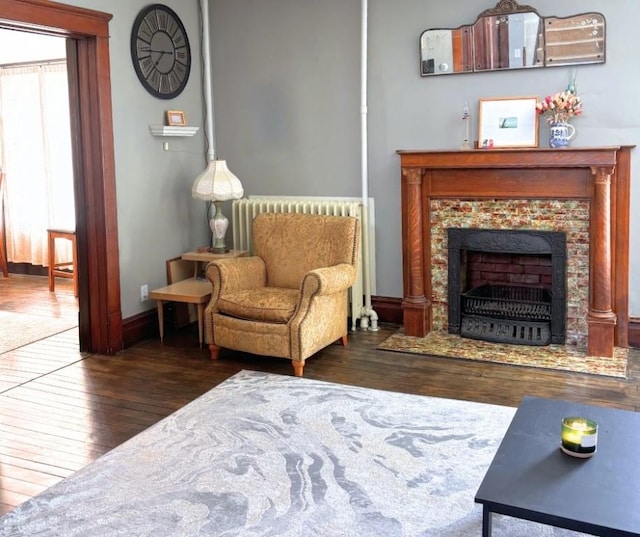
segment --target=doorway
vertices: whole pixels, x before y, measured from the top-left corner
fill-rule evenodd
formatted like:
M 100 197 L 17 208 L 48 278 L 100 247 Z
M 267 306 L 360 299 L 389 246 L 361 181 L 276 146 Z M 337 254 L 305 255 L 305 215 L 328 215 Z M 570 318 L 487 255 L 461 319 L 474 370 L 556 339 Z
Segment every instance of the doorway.
M 109 14 L 42 0 L 0 0 L 0 27 L 67 37 L 68 70 L 70 85 L 70 103 L 77 235 L 78 269 L 79 338 L 81 351 L 112 355 L 123 347 L 122 320 L 120 300 L 118 241 L 114 166 L 113 135 L 108 30 Z
M 48 287 L 49 250 L 48 229 L 75 230 L 75 217 L 68 86 L 65 39 L 61 37 L 0 29 L 0 163 L 4 176 L 0 212 L 1 240 L 6 243 L 6 256 L 11 277 L 0 277 L 0 313 L 7 331 L 0 344 L 3 350 L 18 344 L 23 345 L 59 333 L 61 328 L 76 327 L 73 332 L 77 337 L 78 309 L 72 286 L 66 285 L 58 277 L 52 293 Z M 75 257 L 70 240 L 56 240 L 54 263 L 66 263 Z
M 47 229 L 75 230 L 75 214 L 67 68 L 65 38 L 0 29 L 0 165 L 4 174 L 3 205 L 0 215 L 10 272 L 47 276 L 48 252 Z M 73 259 L 70 241 L 58 241 L 55 262 L 60 263 Z

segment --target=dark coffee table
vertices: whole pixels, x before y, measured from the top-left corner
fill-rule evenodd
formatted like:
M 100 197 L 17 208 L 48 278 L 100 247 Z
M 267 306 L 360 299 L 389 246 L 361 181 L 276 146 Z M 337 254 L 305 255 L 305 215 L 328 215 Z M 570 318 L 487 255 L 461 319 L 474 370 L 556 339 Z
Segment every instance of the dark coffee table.
M 483 504 L 483 537 L 490 537 L 492 513 L 497 513 L 600 536 L 640 536 L 640 413 L 550 399 L 527 397 L 523 399 L 475 497 L 475 502 Z M 562 453 L 560 449 L 561 419 L 567 416 L 581 416 L 590 418 L 598 423 L 597 453 L 589 459 L 577 459 Z

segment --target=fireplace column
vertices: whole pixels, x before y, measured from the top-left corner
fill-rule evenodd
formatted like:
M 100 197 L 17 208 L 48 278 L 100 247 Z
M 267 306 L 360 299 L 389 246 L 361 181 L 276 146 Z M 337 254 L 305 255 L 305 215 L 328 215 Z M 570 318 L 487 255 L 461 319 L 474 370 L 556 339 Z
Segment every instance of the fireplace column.
M 423 210 L 429 218 L 429 207 L 423 208 L 421 192 L 422 186 L 422 169 L 402 168 L 403 206 L 403 252 L 407 253 L 403 269 L 404 277 L 404 297 L 402 302 L 404 331 L 406 335 L 424 337 L 430 330 L 430 306 L 425 295 L 424 278 L 424 242 L 422 220 L 424 216 Z M 429 239 L 426 244 L 431 244 Z
M 591 283 L 589 309 L 587 320 L 589 329 L 588 340 L 588 355 L 612 357 L 615 343 L 615 327 L 617 320 L 616 315 L 612 309 L 612 268 L 610 196 L 611 184 L 611 178 L 614 168 L 591 167 L 591 171 L 594 176 L 594 191 L 591 209 L 591 224 L 590 228 L 592 233 L 591 272 L 590 279 Z

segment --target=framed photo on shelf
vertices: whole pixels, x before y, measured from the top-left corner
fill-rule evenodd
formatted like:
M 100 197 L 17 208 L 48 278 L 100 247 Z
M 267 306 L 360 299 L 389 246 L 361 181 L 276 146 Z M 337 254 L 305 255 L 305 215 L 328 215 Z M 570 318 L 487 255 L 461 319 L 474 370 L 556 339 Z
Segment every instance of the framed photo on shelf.
M 538 97 L 525 97 L 483 98 L 479 100 L 478 129 L 478 148 L 529 148 L 538 146 L 538 132 L 539 120 L 536 108 Z
M 172 110 L 166 110 L 166 118 L 167 126 L 186 126 L 186 119 L 184 111 Z

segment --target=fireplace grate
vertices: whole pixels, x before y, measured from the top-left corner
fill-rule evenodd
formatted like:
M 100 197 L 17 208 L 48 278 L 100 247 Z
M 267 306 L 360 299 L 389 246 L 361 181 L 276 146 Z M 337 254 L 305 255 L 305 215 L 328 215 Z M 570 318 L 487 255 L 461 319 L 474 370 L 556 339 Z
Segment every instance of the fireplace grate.
M 546 288 L 488 284 L 484 284 L 462 294 L 462 314 L 483 315 L 497 318 L 518 319 L 537 321 L 551 321 L 551 292 Z
M 484 284 L 462 294 L 461 336 L 495 342 L 529 345 L 548 345 L 551 341 L 551 292 L 546 288 L 488 284 Z

